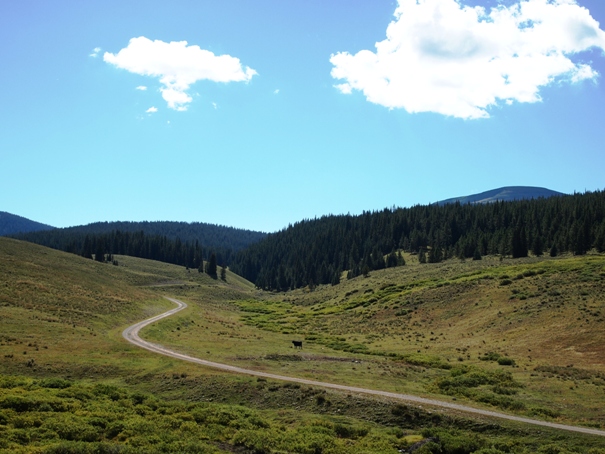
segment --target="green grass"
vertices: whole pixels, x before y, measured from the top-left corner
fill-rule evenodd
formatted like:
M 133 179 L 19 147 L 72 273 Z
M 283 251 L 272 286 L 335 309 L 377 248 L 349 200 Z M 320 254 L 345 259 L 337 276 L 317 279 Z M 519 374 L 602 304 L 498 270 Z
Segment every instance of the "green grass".
M 254 403 L 257 408 L 232 402 L 211 402 L 201 399 L 171 400 L 152 394 L 109 384 L 0 375 L 0 453 L 85 453 L 112 452 L 131 453 L 188 452 L 214 453 L 225 452 L 284 453 L 382 453 L 395 454 L 422 440 L 433 439 L 437 450 L 420 452 L 470 453 L 492 448 L 489 453 L 575 452 L 601 454 L 605 452 L 597 438 L 584 437 L 545 429 L 539 431 L 523 429 L 517 425 L 498 426 L 492 423 L 465 420 L 403 405 L 352 397 L 294 385 L 257 381 L 255 386 L 244 386 L 244 382 L 239 383 L 240 398 Z M 188 390 L 200 378 L 173 377 L 171 381 L 183 381 Z
M 194 303 L 188 312 L 150 327 L 144 333 L 149 339 L 170 345 L 197 356 L 261 370 L 366 387 L 431 396 L 446 395 L 481 406 L 493 407 L 520 414 L 597 427 L 605 427 L 605 383 L 599 378 L 605 371 L 605 351 L 601 347 L 605 338 L 603 321 L 605 280 L 605 256 L 588 256 L 557 259 L 501 260 L 486 258 L 480 262 L 452 262 L 436 265 L 414 266 L 376 272 L 366 279 L 360 277 L 333 287 L 327 286 L 312 292 L 302 290 L 241 300 L 213 302 L 193 293 L 187 295 Z M 475 389 L 458 387 L 456 392 L 439 386 L 457 365 L 464 365 L 483 374 L 510 373 L 519 385 L 513 394 L 493 384 Z M 576 368 L 582 372 L 573 376 L 544 373 L 542 367 Z M 293 338 L 305 340 L 303 352 L 293 352 L 290 342 Z M 511 285 L 500 285 L 504 279 L 511 279 Z M 492 361 L 483 361 L 491 354 Z
M 404 430 L 397 431 L 374 424 L 340 416 L 317 416 L 305 412 L 256 410 L 241 406 L 215 403 L 197 403 L 171 402 L 146 394 L 104 384 L 89 385 L 75 382 L 53 380 L 33 380 L 21 377 L 11 377 L 0 380 L 0 452 L 115 452 L 116 446 L 123 452 L 192 452 L 213 453 L 224 452 L 224 448 L 246 448 L 256 452 L 289 452 L 308 453 L 328 451 L 334 453 L 363 453 L 371 445 L 372 452 L 395 453 L 409 445 Z
M 143 330 L 144 337 L 195 356 L 261 370 L 364 387 L 433 396 L 555 421 L 604 427 L 605 368 L 602 347 L 605 262 L 604 256 L 554 259 L 455 261 L 434 265 L 418 265 L 407 259 L 409 266 L 377 272 L 330 287 L 276 294 L 258 292 L 250 283 L 229 272 L 226 283 L 181 267 L 127 257 L 118 257 L 119 267 L 0 237 L 0 375 L 13 385 L 0 388 L 0 400 L 14 396 L 40 403 L 23 411 L 0 405 L 0 440 L 11 442 L 5 452 L 109 452 L 117 446 L 127 452 L 180 451 L 229 452 L 314 452 L 303 444 L 321 434 L 322 452 L 393 452 L 425 437 L 439 436 L 440 452 L 472 452 L 492 446 L 499 452 L 539 452 L 554 444 L 575 453 L 605 447 L 603 438 L 534 428 L 477 417 L 458 415 L 301 386 L 227 374 L 153 354 L 126 343 L 120 335 L 125 326 L 173 307 L 163 296 L 180 297 L 190 308 Z M 207 408 L 233 414 L 233 425 L 211 429 L 207 420 L 190 425 L 186 415 L 170 435 L 174 414 L 189 414 Z M 127 438 L 108 431 L 116 411 L 134 426 Z M 89 440 L 76 439 L 58 425 L 81 427 Z M 245 426 L 246 418 L 259 418 L 269 427 Z M 290 341 L 303 339 L 305 349 L 295 352 Z

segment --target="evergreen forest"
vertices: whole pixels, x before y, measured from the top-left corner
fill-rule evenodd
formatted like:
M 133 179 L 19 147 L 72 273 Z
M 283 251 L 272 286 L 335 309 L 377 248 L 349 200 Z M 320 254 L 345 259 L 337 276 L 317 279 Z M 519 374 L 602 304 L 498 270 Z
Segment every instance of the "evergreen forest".
M 406 264 L 401 251 L 418 255 L 419 262 L 436 263 L 454 257 L 479 260 L 484 255 L 523 257 L 534 255 L 570 253 L 581 255 L 594 248 L 600 252 L 605 251 L 605 191 L 536 199 L 473 205 L 460 203 L 387 209 L 357 215 L 332 215 L 296 223 L 239 252 L 231 264 L 231 269 L 263 289 L 283 291 L 300 287 L 339 283 L 342 273 L 347 270 L 349 278 L 375 270 Z
M 94 258 L 99 261 L 112 260 L 112 255 L 124 255 L 160 261 L 192 268 L 198 268 L 214 254 L 218 265 L 229 265 L 236 252 L 265 237 L 265 233 L 203 223 L 167 222 L 100 222 L 82 226 L 12 235 L 16 238 L 89 258 Z

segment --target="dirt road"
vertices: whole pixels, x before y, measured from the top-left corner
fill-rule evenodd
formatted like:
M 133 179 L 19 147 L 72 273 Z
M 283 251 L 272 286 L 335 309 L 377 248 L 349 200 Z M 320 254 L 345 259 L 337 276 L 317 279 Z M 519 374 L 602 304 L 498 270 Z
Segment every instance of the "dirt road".
M 153 343 L 148 342 L 140 338 L 138 334 L 142 328 L 157 321 L 170 316 L 182 310 L 187 307 L 186 303 L 172 298 L 166 298 L 176 304 L 176 308 L 133 325 L 123 331 L 123 337 L 133 344 L 150 351 L 186 361 L 230 372 L 278 380 L 303 384 L 354 393 L 381 396 L 394 400 L 410 402 L 421 405 L 452 409 L 459 411 L 497 418 L 510 420 L 529 424 L 594 435 L 605 436 L 605 431 L 601 430 L 554 423 L 516 416 L 493 411 L 479 409 L 463 405 L 404 394 L 341 385 L 318 381 L 267 373 L 209 361 L 182 354 Z

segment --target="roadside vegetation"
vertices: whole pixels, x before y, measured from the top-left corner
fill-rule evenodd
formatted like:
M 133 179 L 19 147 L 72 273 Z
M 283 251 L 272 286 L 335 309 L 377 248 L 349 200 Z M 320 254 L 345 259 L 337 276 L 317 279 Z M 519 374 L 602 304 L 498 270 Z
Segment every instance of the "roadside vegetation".
M 605 259 L 602 255 L 550 258 L 455 260 L 420 266 L 415 255 L 405 255 L 407 266 L 377 271 L 332 285 L 281 293 L 263 292 L 227 269 L 224 281 L 183 267 L 122 256 L 116 266 L 0 237 L 0 452 L 78 452 L 391 453 L 605 453 L 604 437 L 576 434 L 298 385 L 228 374 L 153 354 L 127 344 L 120 334 L 126 326 L 174 307 L 162 295 L 177 297 L 189 303 L 189 309 L 142 330 L 145 338 L 199 357 L 271 372 L 378 389 L 413 393 L 558 422 L 604 428 L 605 388 L 602 314 Z M 303 340 L 303 350 L 293 350 L 291 340 Z

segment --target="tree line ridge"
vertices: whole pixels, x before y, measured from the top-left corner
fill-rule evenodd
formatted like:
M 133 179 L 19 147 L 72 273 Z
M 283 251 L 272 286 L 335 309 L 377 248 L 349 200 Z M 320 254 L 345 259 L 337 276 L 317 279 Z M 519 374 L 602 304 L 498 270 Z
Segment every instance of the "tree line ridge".
M 547 253 L 555 255 L 565 252 L 581 255 L 594 248 L 599 252 L 605 252 L 605 191 L 596 191 L 582 194 L 506 202 L 500 201 L 487 204 L 464 204 L 458 203 L 387 209 L 355 215 L 326 216 L 312 220 L 305 220 L 290 226 L 239 252 L 231 265 L 232 270 L 266 290 L 283 290 L 338 282 L 342 273 L 348 270 L 348 277 L 354 277 L 369 271 L 402 264 L 398 252 L 403 251 L 418 255 L 420 261 L 437 262 L 453 257 L 479 259 L 485 255 L 524 257 L 531 253 L 537 256 Z

